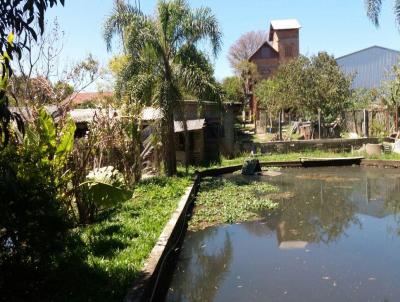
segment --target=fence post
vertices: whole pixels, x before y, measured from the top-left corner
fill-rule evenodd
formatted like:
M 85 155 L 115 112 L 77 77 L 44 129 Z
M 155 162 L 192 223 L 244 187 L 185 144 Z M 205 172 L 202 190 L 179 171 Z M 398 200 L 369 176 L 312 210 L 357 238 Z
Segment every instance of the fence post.
M 279 111 L 279 116 L 278 120 L 279 124 L 278 126 L 279 130 L 279 141 L 282 141 L 283 140 L 282 135 L 282 110 Z
M 369 136 L 369 119 L 368 110 L 364 109 L 363 111 L 364 115 L 364 136 L 368 138 Z
M 318 109 L 318 138 L 321 139 L 321 111 L 322 110 Z

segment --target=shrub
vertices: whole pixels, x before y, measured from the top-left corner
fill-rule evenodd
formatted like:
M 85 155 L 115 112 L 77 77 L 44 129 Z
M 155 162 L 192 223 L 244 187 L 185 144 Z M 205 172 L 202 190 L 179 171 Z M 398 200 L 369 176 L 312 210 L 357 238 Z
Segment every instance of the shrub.
M 0 152 L 0 191 L 2 195 L 0 207 L 0 288 L 12 290 L 11 284 L 30 285 L 23 288 L 25 292 L 35 291 L 40 287 L 40 283 L 44 282 L 45 277 L 57 264 L 57 260 L 65 250 L 64 245 L 70 224 L 65 206 L 57 197 L 57 187 L 52 172 L 52 167 L 46 163 L 40 162 L 40 153 L 30 149 L 20 148 L 10 145 Z

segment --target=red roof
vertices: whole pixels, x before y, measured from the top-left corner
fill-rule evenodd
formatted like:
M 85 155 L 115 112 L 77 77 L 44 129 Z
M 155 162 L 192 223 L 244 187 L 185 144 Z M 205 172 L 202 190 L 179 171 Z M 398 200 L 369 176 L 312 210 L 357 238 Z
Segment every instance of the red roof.
M 112 92 L 79 92 L 81 93 L 74 94 L 70 97 L 63 101 L 64 104 L 68 104 L 70 102 L 71 105 L 79 105 L 84 104 L 91 101 L 100 99 L 106 97 L 111 97 L 115 94 Z

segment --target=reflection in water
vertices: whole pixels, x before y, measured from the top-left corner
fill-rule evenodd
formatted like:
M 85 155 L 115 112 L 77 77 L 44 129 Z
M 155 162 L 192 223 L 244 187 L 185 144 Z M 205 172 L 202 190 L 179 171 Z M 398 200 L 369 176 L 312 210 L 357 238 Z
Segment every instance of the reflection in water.
M 204 286 L 204 284 L 219 284 L 223 279 L 232 259 L 232 244 L 229 233 L 216 229 L 214 229 L 209 232 L 194 236 L 191 241 L 191 245 L 186 247 L 185 254 L 191 255 L 190 261 L 190 265 L 183 265 L 182 267 L 178 264 L 177 274 L 174 275 L 174 282 L 177 282 L 183 286 L 177 291 L 170 290 L 170 298 L 174 301 L 213 301 L 218 290 L 217 285 L 210 288 Z M 212 244 L 214 239 L 219 240 L 216 245 Z M 185 274 L 181 274 L 180 271 L 185 271 Z M 205 239 L 208 243 L 205 244 Z
M 400 183 L 400 171 L 387 169 L 371 169 L 356 167 L 287 169 L 279 176 L 261 176 L 258 181 L 267 181 L 278 186 L 283 191 L 291 194 L 277 194 L 273 197 L 280 202 L 280 210 L 273 213 L 266 213 L 263 221 L 213 227 L 197 232 L 189 232 L 184 243 L 166 300 L 171 301 L 355 301 L 399 301 L 400 293 Z M 227 177 L 235 181 L 232 175 Z

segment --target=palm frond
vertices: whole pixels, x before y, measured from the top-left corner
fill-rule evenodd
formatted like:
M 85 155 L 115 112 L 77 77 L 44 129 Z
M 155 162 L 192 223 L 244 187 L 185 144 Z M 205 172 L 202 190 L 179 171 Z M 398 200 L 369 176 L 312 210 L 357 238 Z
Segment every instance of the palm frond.
M 381 12 L 382 4 L 382 0 L 364 0 L 367 14 L 368 18 L 372 21 L 375 26 L 379 26 L 379 17 Z M 395 1 L 398 2 L 398 0 Z
M 174 66 L 174 73 L 177 77 L 176 81 L 180 84 L 180 86 L 185 88 L 186 91 L 190 91 L 192 93 L 201 101 L 214 101 L 219 102 L 221 99 L 221 92 L 218 85 L 213 76 L 209 74 L 209 72 L 203 70 L 194 64 L 188 65 L 183 65 L 179 64 Z
M 108 51 L 112 49 L 112 39 L 117 35 L 119 35 L 123 43 L 125 42 L 124 32 L 131 23 L 135 16 L 143 16 L 143 15 L 139 8 L 133 6 L 123 0 L 115 0 L 114 5 L 113 12 L 107 19 L 105 23 L 104 28 L 103 36 L 106 42 Z
M 394 7 L 394 11 L 397 23 L 397 24 L 400 28 L 400 0 L 395 0 Z
M 219 29 L 219 25 L 218 21 L 216 17 L 212 12 L 210 8 L 206 8 L 202 7 L 197 9 L 192 13 L 190 18 L 187 23 L 189 25 L 186 29 L 186 35 L 190 37 L 195 43 L 201 40 L 209 39 L 215 57 L 219 52 L 222 46 L 222 34 Z

